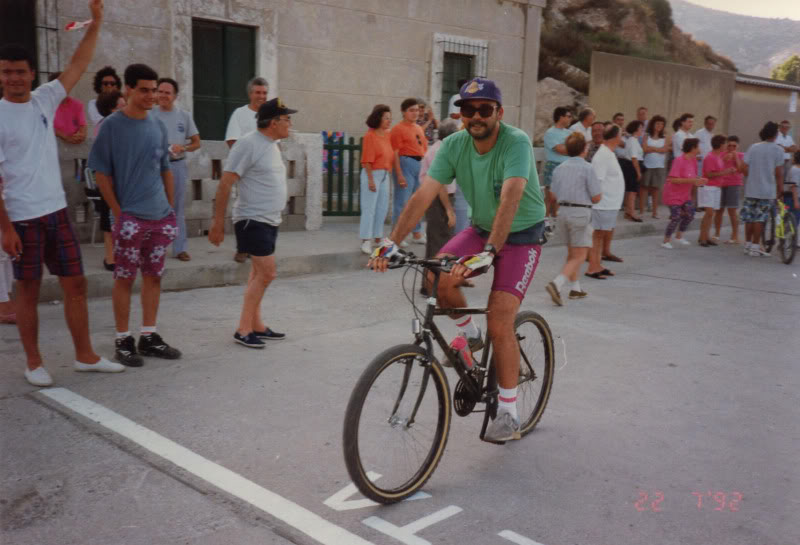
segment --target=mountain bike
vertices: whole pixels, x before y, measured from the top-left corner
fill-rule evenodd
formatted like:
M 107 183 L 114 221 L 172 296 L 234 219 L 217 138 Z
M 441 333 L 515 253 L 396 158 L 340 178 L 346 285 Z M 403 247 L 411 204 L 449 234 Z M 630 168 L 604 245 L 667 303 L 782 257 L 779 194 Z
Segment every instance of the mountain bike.
M 762 242 L 766 252 L 771 252 L 776 243 L 783 263 L 788 264 L 792 264 L 797 247 L 797 232 L 798 226 L 794 215 L 781 199 L 777 199 L 776 206 L 772 207 L 765 223 L 762 238 Z
M 343 430 L 344 459 L 352 481 L 366 497 L 383 504 L 398 502 L 414 494 L 428 481 L 441 459 L 447 442 L 451 421 L 451 403 L 457 415 L 464 417 L 474 412 L 485 412 L 479 438 L 483 439 L 489 422 L 496 415 L 498 390 L 495 364 L 488 336 L 483 341 L 481 357 L 470 362 L 450 347 L 433 320 L 436 316 L 488 314 L 486 308 L 440 308 L 436 305 L 440 275 L 451 271 L 456 258 L 422 259 L 410 255 L 389 268 L 406 268 L 401 284 L 416 316 L 412 320 L 413 342 L 391 347 L 377 355 L 363 372 L 356 384 L 347 405 Z M 530 433 L 541 419 L 551 391 L 554 372 L 554 351 L 551 331 L 545 319 L 535 312 L 524 311 L 517 314 L 514 325 L 521 352 L 517 402 L 521 436 Z M 417 278 L 432 274 L 432 286 L 424 311 L 416 307 L 415 300 Z M 451 396 L 447 377 L 434 351 L 434 342 L 458 375 L 458 382 Z M 406 290 L 405 279 L 409 271 L 414 271 L 411 294 Z

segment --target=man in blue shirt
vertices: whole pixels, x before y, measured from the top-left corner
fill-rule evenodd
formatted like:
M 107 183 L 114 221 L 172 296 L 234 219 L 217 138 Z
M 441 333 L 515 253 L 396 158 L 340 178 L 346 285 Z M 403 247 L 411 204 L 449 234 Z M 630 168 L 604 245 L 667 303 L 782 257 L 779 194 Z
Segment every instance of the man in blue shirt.
M 173 359 L 181 358 L 180 352 L 166 344 L 156 331 L 156 318 L 160 297 L 160 281 L 163 273 L 167 248 L 178 234 L 174 209 L 174 185 L 168 157 L 168 136 L 165 124 L 148 113 L 155 104 L 158 76 L 154 70 L 144 64 L 133 64 L 126 68 L 124 76 L 128 99 L 126 107 L 105 118 L 89 157 L 89 167 L 96 171 L 97 185 L 116 219 L 112 233 L 115 257 L 114 284 L 112 298 L 116 324 L 116 359 L 124 365 L 137 367 L 143 365 L 142 355 Z M 133 284 L 139 267 L 142 271 L 142 328 L 137 349 L 129 330 L 130 301 Z
M 568 128 L 572 120 L 572 115 L 566 107 L 556 107 L 553 113 L 554 125 L 545 132 L 544 141 L 546 160 L 541 179 L 541 184 L 545 192 L 545 201 L 547 208 L 547 215 L 546 222 L 548 231 L 552 231 L 552 220 L 557 216 L 557 205 L 555 196 L 550 189 L 552 181 L 552 175 L 555 168 L 568 159 L 565 141 L 572 131 Z

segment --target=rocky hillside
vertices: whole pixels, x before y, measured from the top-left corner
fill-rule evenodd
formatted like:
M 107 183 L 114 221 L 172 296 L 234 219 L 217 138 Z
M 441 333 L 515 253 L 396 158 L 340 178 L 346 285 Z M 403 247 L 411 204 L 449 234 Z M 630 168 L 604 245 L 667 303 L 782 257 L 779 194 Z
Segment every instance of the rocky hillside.
M 673 19 L 683 30 L 692 34 L 696 40 L 702 40 L 718 51 L 730 57 L 741 71 L 745 73 L 769 77 L 773 68 L 787 60 L 791 55 L 800 53 L 800 21 L 788 19 L 775 19 L 745 16 L 707 8 L 682 0 L 670 0 L 673 12 Z M 800 2 L 796 8 L 800 13 Z
M 557 106 L 572 106 L 578 109 L 586 103 L 585 95 L 588 91 L 592 50 L 702 67 L 735 71 L 736 67 L 731 60 L 718 54 L 708 44 L 695 42 L 690 35 L 683 32 L 674 24 L 669 0 L 549 0 L 544 15 L 540 51 L 539 82 L 537 92 L 537 116 L 534 142 L 538 143 L 547 127 L 551 124 L 551 111 Z

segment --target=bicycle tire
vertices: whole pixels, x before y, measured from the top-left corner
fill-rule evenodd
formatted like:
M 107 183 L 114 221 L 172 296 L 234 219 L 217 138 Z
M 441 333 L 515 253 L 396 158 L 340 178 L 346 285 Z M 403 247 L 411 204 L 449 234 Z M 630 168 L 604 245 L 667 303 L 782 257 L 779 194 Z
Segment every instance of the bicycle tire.
M 379 503 L 388 504 L 399 502 L 415 493 L 427 482 L 440 461 L 446 447 L 451 419 L 451 401 L 449 387 L 446 376 L 437 360 L 429 361 L 425 350 L 418 345 L 395 345 L 376 356 L 363 372 L 352 391 L 346 410 L 343 429 L 343 448 L 346 467 L 354 484 L 364 496 Z M 433 402 L 423 398 L 429 394 L 432 385 L 435 392 L 437 409 L 436 422 L 430 446 L 418 468 L 409 466 L 409 478 L 399 477 L 399 484 L 382 487 L 374 473 L 386 476 L 386 469 L 395 469 L 392 464 L 390 451 L 395 434 L 407 433 L 416 442 L 405 442 L 405 435 L 399 435 L 403 446 L 413 446 L 418 443 L 410 428 L 421 427 L 419 411 L 415 411 L 416 419 L 410 427 L 402 423 L 397 425 L 398 415 L 404 404 L 413 406 L 423 390 L 421 399 L 428 409 Z M 378 441 L 378 437 L 359 436 L 363 421 L 374 419 L 364 416 L 365 404 L 370 403 L 370 390 L 375 391 L 376 397 L 372 399 L 377 405 L 388 406 L 387 410 L 380 408 L 378 416 L 374 420 L 380 432 L 392 434 L 391 440 Z M 399 390 L 392 386 L 399 395 L 394 396 L 382 394 L 374 386 L 384 373 L 391 379 L 391 374 L 385 372 L 395 364 L 404 365 L 403 377 Z M 415 367 L 420 367 L 424 376 L 425 368 L 418 364 L 425 364 L 430 370 L 427 381 L 423 377 L 417 391 L 408 387 L 411 383 L 410 376 Z M 366 450 L 371 448 L 375 448 L 377 456 Z M 400 369 L 394 368 L 391 372 L 395 373 Z
M 765 251 L 770 254 L 775 244 L 776 239 L 775 230 L 775 220 L 776 212 L 774 204 L 770 209 L 763 227 L 761 240 Z
M 521 374 L 521 381 L 518 385 L 517 402 L 517 408 L 520 419 L 520 434 L 524 436 L 532 431 L 541 419 L 551 393 L 554 376 L 554 364 L 555 354 L 551 331 L 548 324 L 544 318 L 536 312 L 526 311 L 518 313 L 515 322 L 515 330 L 519 340 L 521 328 L 527 324 L 531 324 L 538 331 L 542 345 L 542 375 L 524 381 Z M 529 412 L 525 408 L 525 384 L 532 384 L 534 380 L 540 381 L 542 385 Z M 526 365 L 526 359 L 521 352 L 521 360 L 520 365 L 523 370 Z M 534 354 L 527 353 L 528 361 L 533 360 Z M 526 351 L 521 341 L 520 352 Z
M 787 211 L 783 217 L 784 235 L 779 241 L 779 250 L 783 263 L 787 264 L 787 265 L 792 263 L 797 249 L 797 223 L 793 213 Z

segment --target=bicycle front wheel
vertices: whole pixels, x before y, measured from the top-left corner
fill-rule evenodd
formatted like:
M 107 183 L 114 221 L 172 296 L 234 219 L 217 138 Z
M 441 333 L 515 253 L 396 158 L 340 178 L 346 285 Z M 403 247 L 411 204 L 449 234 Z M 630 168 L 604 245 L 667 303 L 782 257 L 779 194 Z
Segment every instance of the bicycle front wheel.
M 520 349 L 520 373 L 517 394 L 517 409 L 520 420 L 520 434 L 524 435 L 532 431 L 542 417 L 551 392 L 554 375 L 554 349 L 552 337 L 549 326 L 542 316 L 535 312 L 527 311 L 518 314 L 515 320 L 515 330 Z
M 776 215 L 775 206 L 773 205 L 768 214 L 762 230 L 762 243 L 766 252 L 770 253 L 772 250 L 776 240 L 775 231 L 775 221 Z
M 787 264 L 791 264 L 793 261 L 797 247 L 797 226 L 796 219 L 791 211 L 783 215 L 783 227 L 784 235 L 778 242 L 779 246 L 779 250 L 783 263 Z
M 378 355 L 363 372 L 352 393 L 346 410 L 343 434 L 344 458 L 350 477 L 358 489 L 367 497 L 379 503 L 389 504 L 403 500 L 418 491 L 431 476 L 443 454 L 447 441 L 451 417 L 449 388 L 445 374 L 437 361 L 430 361 L 422 347 L 410 344 L 395 346 Z

